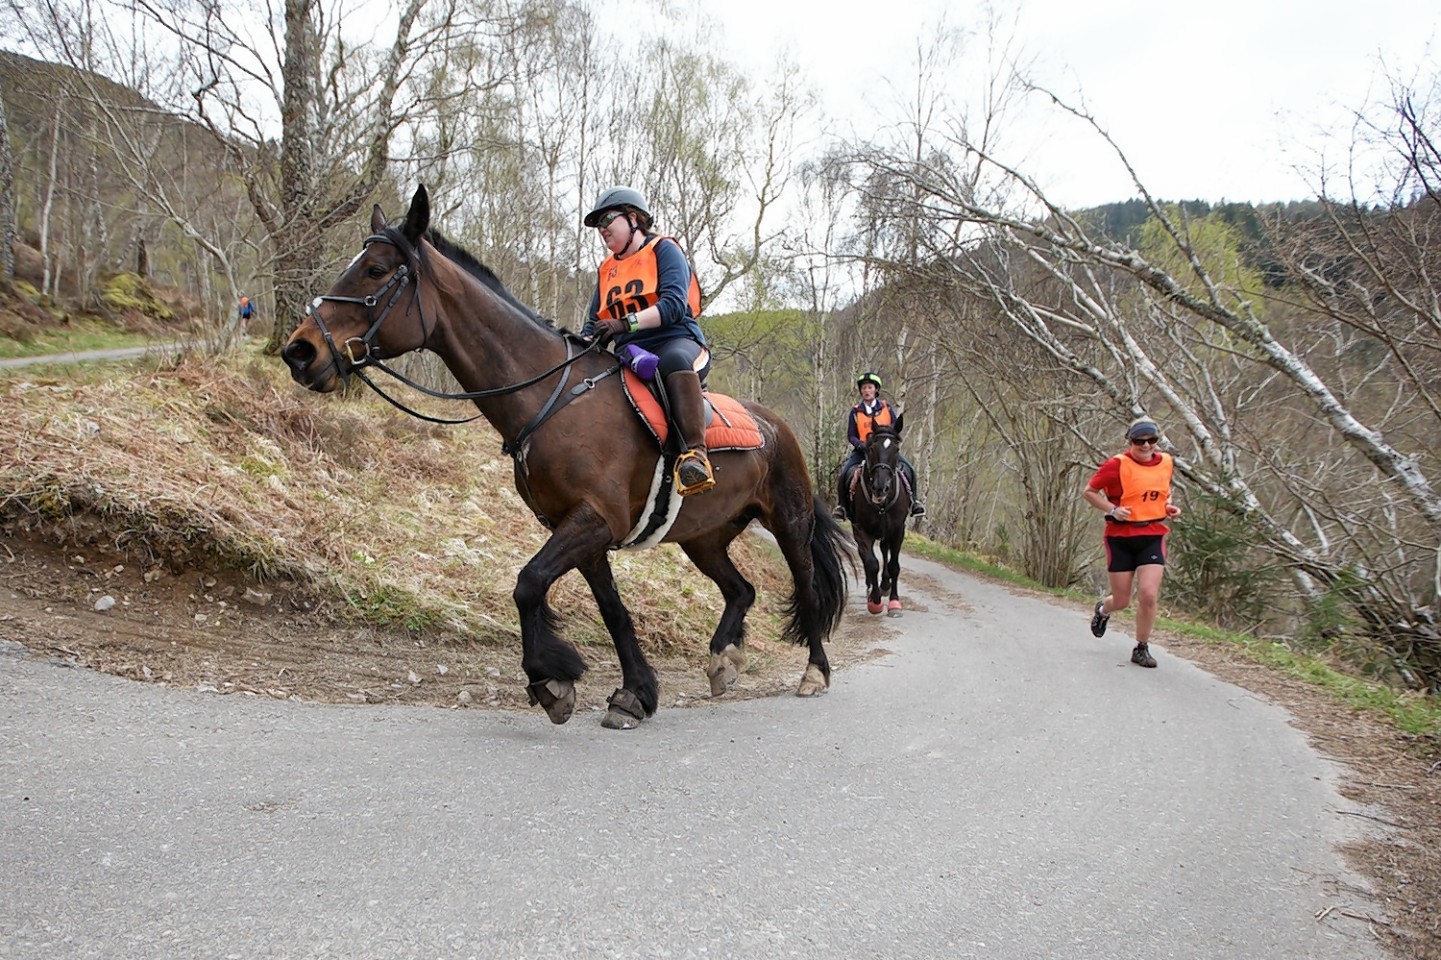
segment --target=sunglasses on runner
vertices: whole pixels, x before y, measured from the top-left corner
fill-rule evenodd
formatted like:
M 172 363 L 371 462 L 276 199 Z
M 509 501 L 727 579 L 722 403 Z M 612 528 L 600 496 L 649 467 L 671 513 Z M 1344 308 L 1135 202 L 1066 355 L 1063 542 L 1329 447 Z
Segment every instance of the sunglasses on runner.
M 624 211 L 618 210 L 612 210 L 602 215 L 597 219 L 596 224 L 597 228 L 606 228 L 616 219 L 624 215 Z
M 1130 442 L 1135 445 L 1154 445 L 1158 443 L 1158 437 L 1151 436 L 1153 437 L 1141 437 L 1131 438 Z

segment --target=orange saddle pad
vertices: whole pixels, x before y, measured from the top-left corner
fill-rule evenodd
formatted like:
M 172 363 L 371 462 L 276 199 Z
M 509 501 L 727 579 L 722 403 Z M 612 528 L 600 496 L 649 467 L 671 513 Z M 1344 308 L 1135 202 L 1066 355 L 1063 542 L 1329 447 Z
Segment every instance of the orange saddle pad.
M 764 446 L 764 438 L 755 420 L 739 401 L 727 395 L 707 391 L 704 396 L 708 404 L 706 435 L 706 444 L 709 451 L 757 449 Z M 659 442 L 663 446 L 667 438 L 669 426 L 660 403 L 645 381 L 628 368 L 623 368 L 623 384 L 629 400 Z

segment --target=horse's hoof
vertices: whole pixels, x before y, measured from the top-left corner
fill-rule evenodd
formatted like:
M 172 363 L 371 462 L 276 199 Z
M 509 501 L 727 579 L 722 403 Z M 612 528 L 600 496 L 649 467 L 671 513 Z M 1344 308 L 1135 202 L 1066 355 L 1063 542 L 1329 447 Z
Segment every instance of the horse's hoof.
M 539 704 L 544 708 L 552 723 L 558 725 L 566 723 L 573 713 L 575 704 L 575 693 L 574 684 L 569 681 L 551 679 L 529 684 L 527 690 L 531 705 Z
M 902 613 L 902 603 L 898 600 L 890 600 L 888 606 L 888 616 L 893 617 L 899 617 Z
M 603 727 L 609 729 L 634 729 L 642 723 L 645 715 L 644 708 L 636 694 L 624 688 L 618 688 L 607 700 L 609 707 L 601 722 Z
M 728 644 L 721 653 L 712 655 L 706 672 L 710 682 L 711 695 L 714 697 L 723 695 L 733 687 L 745 662 L 745 653 L 734 644 Z
M 829 681 L 822 670 L 816 665 L 811 662 L 807 667 L 796 693 L 797 697 L 811 697 L 827 692 L 829 685 Z
M 879 614 L 883 611 L 884 605 L 879 602 L 874 602 L 867 600 L 867 608 L 870 614 Z

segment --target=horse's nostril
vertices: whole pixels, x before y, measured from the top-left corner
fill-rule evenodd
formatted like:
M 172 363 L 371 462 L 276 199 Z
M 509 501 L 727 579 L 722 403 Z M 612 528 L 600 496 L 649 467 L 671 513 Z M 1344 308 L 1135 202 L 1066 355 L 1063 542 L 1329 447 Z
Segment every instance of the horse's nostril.
M 316 353 L 314 347 L 306 340 L 295 340 L 285 345 L 281 351 L 282 359 L 294 370 L 298 371 L 303 370 L 315 359 Z

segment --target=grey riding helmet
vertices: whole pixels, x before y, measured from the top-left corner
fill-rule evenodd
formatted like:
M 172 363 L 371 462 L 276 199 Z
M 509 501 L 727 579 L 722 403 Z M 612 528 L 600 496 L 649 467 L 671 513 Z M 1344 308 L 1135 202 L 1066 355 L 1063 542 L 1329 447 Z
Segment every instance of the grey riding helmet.
M 645 197 L 638 191 L 630 187 L 616 186 L 601 192 L 596 201 L 593 208 L 583 219 L 584 226 L 593 228 L 602 214 L 609 210 L 632 208 L 642 215 L 641 223 L 643 227 L 648 225 L 652 219 Z

